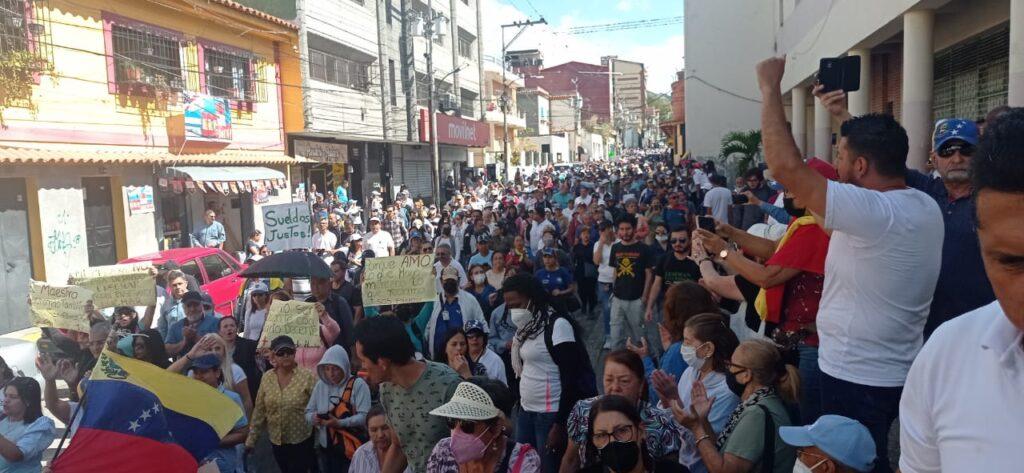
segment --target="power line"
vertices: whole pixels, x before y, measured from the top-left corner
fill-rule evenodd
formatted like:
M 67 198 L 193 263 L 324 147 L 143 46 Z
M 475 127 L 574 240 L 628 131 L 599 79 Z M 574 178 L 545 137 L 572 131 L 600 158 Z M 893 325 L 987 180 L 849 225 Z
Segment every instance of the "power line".
M 635 20 L 603 24 L 590 25 L 568 28 L 566 32 L 569 34 L 588 34 L 598 32 L 604 32 L 644 28 L 668 26 L 683 23 L 683 16 L 666 18 L 656 18 L 640 20 Z

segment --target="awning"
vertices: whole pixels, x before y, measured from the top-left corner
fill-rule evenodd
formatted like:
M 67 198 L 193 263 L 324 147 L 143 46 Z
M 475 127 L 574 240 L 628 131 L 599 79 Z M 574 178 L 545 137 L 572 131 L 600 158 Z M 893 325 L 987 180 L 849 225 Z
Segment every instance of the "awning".
M 173 166 L 165 169 L 157 181 L 162 190 L 178 193 L 201 191 L 205 193 L 215 193 L 224 195 L 246 193 L 253 193 L 261 200 L 265 200 L 266 194 L 271 189 L 284 189 L 288 186 L 285 173 L 269 168 L 252 166 L 248 167 L 214 166 Z
M 54 163 L 75 164 L 144 164 L 183 165 L 194 164 L 232 165 L 269 164 L 300 164 L 308 161 L 302 159 L 290 157 L 283 152 L 234 150 L 223 150 L 215 153 L 199 154 L 174 154 L 166 151 L 150 150 L 113 150 L 109 147 L 95 148 L 83 146 L 44 148 L 29 148 L 0 146 L 0 163 L 21 164 L 50 164 Z

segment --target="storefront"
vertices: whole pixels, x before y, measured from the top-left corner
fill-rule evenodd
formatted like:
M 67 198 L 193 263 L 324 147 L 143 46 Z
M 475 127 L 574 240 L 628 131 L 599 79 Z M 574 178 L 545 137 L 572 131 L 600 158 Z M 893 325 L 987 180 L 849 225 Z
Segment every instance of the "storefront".
M 230 252 L 242 251 L 253 229 L 262 228 L 262 206 L 291 202 L 291 188 L 285 171 L 266 167 L 198 166 L 177 166 L 164 169 L 158 176 L 157 207 L 159 211 L 158 237 L 161 249 L 191 246 L 190 233 L 204 223 L 204 214 L 207 209 L 215 210 L 218 220 L 224 225 L 227 236 L 224 249 Z
M 490 139 L 490 131 L 488 125 L 481 122 L 439 113 L 436 118 L 437 128 L 437 138 L 439 145 L 440 175 L 442 192 L 448 176 L 452 177 L 456 186 L 466 177 L 466 170 L 474 166 L 474 155 L 482 155 L 482 150 L 488 146 Z M 421 132 L 421 139 L 426 140 L 426 134 Z M 429 128 L 425 126 L 421 126 L 422 131 Z
M 292 142 L 293 157 L 308 160 L 310 164 L 304 167 L 304 172 L 300 175 L 293 175 L 292 185 L 296 190 L 296 198 L 305 199 L 307 194 L 314 186 L 318 192 L 326 196 L 326 192 L 334 192 L 351 173 L 349 165 L 351 155 L 359 155 L 359 147 L 336 141 L 323 141 L 295 138 Z

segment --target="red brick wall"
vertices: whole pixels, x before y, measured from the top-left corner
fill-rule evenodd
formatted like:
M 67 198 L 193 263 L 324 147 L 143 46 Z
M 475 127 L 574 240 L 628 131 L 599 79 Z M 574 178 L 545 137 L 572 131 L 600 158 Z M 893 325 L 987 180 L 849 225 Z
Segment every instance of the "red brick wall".
M 672 121 L 685 121 L 685 93 L 684 89 L 685 85 L 685 80 L 677 80 L 671 84 L 672 91 L 671 95 L 672 117 Z
M 902 85 L 902 51 L 899 47 L 891 48 L 873 51 L 871 57 L 870 111 L 874 113 L 891 113 L 898 121 L 901 117 Z
M 609 103 L 610 98 L 608 67 L 577 62 L 570 62 L 564 64 L 540 70 L 537 77 L 526 77 L 526 87 L 540 86 L 549 92 L 552 96 L 561 95 L 575 95 L 576 89 L 572 81 L 576 77 L 580 95 L 583 99 L 582 118 L 584 122 L 595 115 L 599 120 L 607 122 L 610 118 Z M 582 72 L 597 72 L 606 74 L 591 74 Z

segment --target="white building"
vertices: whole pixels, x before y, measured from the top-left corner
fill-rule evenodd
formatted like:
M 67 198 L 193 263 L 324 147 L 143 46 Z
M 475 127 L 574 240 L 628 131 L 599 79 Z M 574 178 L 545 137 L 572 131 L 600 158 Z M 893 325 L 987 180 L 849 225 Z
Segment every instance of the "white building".
M 832 138 L 837 126 L 809 94 L 821 58 L 853 54 L 861 56 L 861 89 L 850 95 L 849 108 L 854 115 L 872 112 L 893 114 L 907 130 L 912 146 L 907 166 L 924 168 L 934 120 L 952 117 L 979 119 L 999 104 L 1024 105 L 1024 0 L 836 0 L 832 1 L 764 0 L 690 0 L 685 3 L 687 76 L 686 83 L 687 142 L 692 156 L 717 156 L 718 142 L 727 131 L 759 128 L 759 96 L 754 69 L 756 62 L 775 53 L 788 55 L 783 87 L 786 103 L 799 105 L 790 109 L 795 140 L 807 156 L 832 157 Z

